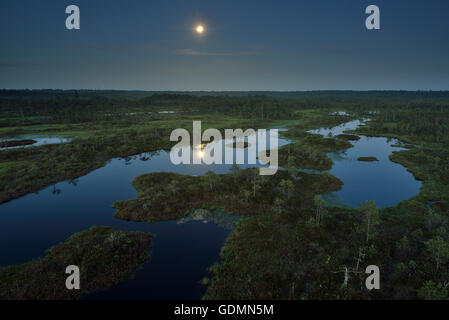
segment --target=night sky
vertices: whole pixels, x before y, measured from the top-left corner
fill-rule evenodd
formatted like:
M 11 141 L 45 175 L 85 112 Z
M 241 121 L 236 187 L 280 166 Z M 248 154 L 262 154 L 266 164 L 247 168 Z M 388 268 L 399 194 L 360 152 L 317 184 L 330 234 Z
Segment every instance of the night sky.
M 131 90 L 274 90 L 278 91 L 344 89 L 359 90 L 449 90 L 449 0 L 307 0 L 268 0 L 177 1 L 163 0 L 70 0 L 0 0 L 0 88 L 122 89 Z M 381 12 L 381 30 L 370 31 L 365 28 L 365 8 L 371 4 L 379 5 Z M 81 29 L 69 31 L 65 28 L 66 6 L 72 4 L 79 5 L 81 13 Z M 192 29 L 200 23 L 206 26 L 206 33 L 200 36 Z

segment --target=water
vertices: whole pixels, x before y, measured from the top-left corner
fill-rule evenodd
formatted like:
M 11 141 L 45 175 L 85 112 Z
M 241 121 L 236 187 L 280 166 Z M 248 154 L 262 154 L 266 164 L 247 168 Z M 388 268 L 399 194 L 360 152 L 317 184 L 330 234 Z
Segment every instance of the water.
M 169 221 L 150 224 L 141 222 L 127 222 L 113 216 L 115 210 L 111 206 L 115 201 L 136 198 L 138 194 L 131 184 L 134 178 L 143 173 L 160 172 L 172 172 L 194 175 L 203 175 L 209 170 L 219 173 L 227 173 L 232 165 L 173 165 L 170 160 L 170 154 L 165 150 L 122 159 L 113 159 L 104 166 L 78 179 L 73 183 L 63 182 L 46 188 L 35 194 L 30 194 L 0 206 L 0 265 L 6 265 L 24 263 L 44 255 L 44 250 L 65 240 L 73 234 L 97 225 L 111 226 L 116 230 L 124 230 L 150 232 L 155 236 L 150 251 L 151 259 L 136 272 L 133 279 L 127 280 L 111 288 L 91 295 L 89 299 L 200 299 L 205 290 L 199 283 L 206 274 L 206 269 L 219 259 L 219 252 L 230 232 L 229 228 L 215 223 L 183 218 L 177 221 Z M 289 140 L 279 139 L 279 146 L 287 144 Z M 241 168 L 253 167 L 258 165 L 242 164 Z M 151 158 L 146 161 L 141 160 L 143 156 Z M 233 142 L 225 140 L 224 145 Z
M 330 113 L 330 115 L 334 115 L 345 116 L 350 116 L 350 114 L 348 112 L 344 111 L 338 111 Z
M 88 299 L 200 299 L 205 289 L 198 283 L 207 274 L 206 269 L 219 260 L 219 252 L 229 234 L 229 223 L 212 223 L 218 220 L 208 218 L 200 220 L 197 216 L 150 224 L 141 222 L 127 222 L 113 217 L 114 209 L 110 206 L 116 201 L 137 198 L 137 192 L 130 183 L 139 174 L 155 172 L 173 172 L 200 176 L 210 170 L 216 173 L 227 173 L 232 165 L 172 165 L 168 151 L 160 151 L 122 159 L 113 159 L 104 166 L 78 179 L 72 183 L 62 182 L 44 189 L 36 194 L 30 194 L 0 206 L 0 265 L 6 265 L 24 263 L 44 255 L 44 250 L 65 240 L 73 234 L 97 225 L 110 226 L 117 230 L 124 230 L 150 232 L 154 235 L 150 260 L 137 271 L 132 279 L 126 280 L 111 288 L 90 295 Z M 365 200 L 374 199 L 381 206 L 392 205 L 419 192 L 420 183 L 413 178 L 402 166 L 390 162 L 387 157 L 392 151 L 402 149 L 390 147 L 397 141 L 383 138 L 363 138 L 353 143 L 354 147 L 345 151 L 330 154 L 335 164 L 330 172 L 344 181 L 343 190 L 326 196 L 342 204 L 356 206 Z M 326 135 L 331 132 L 335 135 L 357 127 L 361 121 L 353 121 L 335 128 L 312 131 Z M 368 163 L 355 161 L 358 156 L 375 156 L 381 161 Z M 279 146 L 289 144 L 289 140 L 279 139 Z M 241 168 L 260 166 L 244 164 Z M 142 161 L 142 156 L 149 157 L 149 161 Z M 223 221 L 223 214 L 217 219 Z M 224 145 L 232 142 L 225 140 Z
M 37 142 L 36 143 L 28 145 L 21 146 L 9 147 L 0 148 L 0 150 L 19 148 L 29 147 L 36 146 L 40 146 L 50 144 L 56 144 L 69 142 L 73 139 L 67 138 L 65 138 L 57 136 L 45 136 L 29 135 L 25 135 L 27 136 L 22 136 L 18 137 L 2 139 L 2 141 L 21 140 L 34 140 Z
M 390 161 L 389 157 L 393 151 L 399 151 L 405 149 L 397 147 L 392 147 L 392 145 L 402 144 L 398 140 L 379 137 L 372 137 L 360 136 L 360 140 L 356 141 L 350 141 L 353 147 L 346 150 L 329 153 L 328 156 L 333 160 L 334 164 L 332 168 L 329 172 L 343 181 L 344 185 L 340 191 L 324 195 L 327 202 L 333 204 L 357 207 L 364 201 L 369 200 L 375 200 L 377 205 L 381 207 L 393 206 L 402 200 L 408 199 L 419 193 L 422 183 L 414 179 L 413 175 L 409 172 L 401 165 Z M 360 125 L 364 125 L 364 121 L 355 120 L 333 128 L 324 128 L 308 131 L 327 137 L 330 132 L 333 136 L 341 134 L 347 130 L 354 130 Z M 375 157 L 380 161 L 370 162 L 366 162 L 358 161 L 357 158 L 371 156 Z

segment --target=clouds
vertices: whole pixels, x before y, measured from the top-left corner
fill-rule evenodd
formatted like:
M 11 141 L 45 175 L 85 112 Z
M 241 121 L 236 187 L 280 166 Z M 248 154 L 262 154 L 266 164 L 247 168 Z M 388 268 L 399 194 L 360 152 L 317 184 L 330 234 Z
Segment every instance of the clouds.
M 177 49 L 179 50 L 174 50 L 173 53 L 177 55 L 183 55 L 202 56 L 231 56 L 234 54 L 229 53 L 209 52 L 197 51 L 190 49 Z
M 160 47 L 152 45 L 143 44 L 135 45 L 118 45 L 96 44 L 87 44 L 89 45 L 85 45 L 81 46 L 83 47 L 90 50 L 96 50 L 112 52 L 158 52 L 163 50 Z
M 221 57 L 252 56 L 261 55 L 261 52 L 224 52 L 204 51 L 200 51 L 192 49 L 187 48 L 183 49 L 172 49 L 149 45 L 132 45 L 124 46 L 104 45 L 90 44 L 83 47 L 89 50 L 97 50 L 113 52 L 124 52 L 128 53 L 133 52 L 137 53 L 138 52 L 152 53 L 169 54 L 185 56 L 212 56 Z
M 179 50 L 175 50 L 172 52 L 176 55 L 199 56 L 249 56 L 258 55 L 261 53 L 253 52 L 212 52 L 198 51 L 191 49 L 177 49 Z
M 78 32 L 68 32 L 64 25 L 66 17 L 65 6 L 56 5 L 56 1 L 39 1 L 39 5 L 27 0 L 1 0 L 0 38 L 5 39 L 0 51 L 0 87 L 35 88 L 52 87 L 59 88 L 98 88 L 102 84 L 110 88 L 158 90 L 261 90 L 366 89 L 447 89 L 449 85 L 449 41 L 448 0 L 434 0 L 431 5 L 423 5 L 421 0 L 408 0 L 406 12 L 398 1 L 386 1 L 382 5 L 382 28 L 380 32 L 368 32 L 365 27 L 365 6 L 348 1 L 323 0 L 319 1 L 201 1 L 201 5 L 190 1 L 138 1 L 128 2 L 100 0 L 92 1 L 80 0 L 82 29 Z M 201 37 L 192 29 L 200 23 L 207 25 L 207 32 Z

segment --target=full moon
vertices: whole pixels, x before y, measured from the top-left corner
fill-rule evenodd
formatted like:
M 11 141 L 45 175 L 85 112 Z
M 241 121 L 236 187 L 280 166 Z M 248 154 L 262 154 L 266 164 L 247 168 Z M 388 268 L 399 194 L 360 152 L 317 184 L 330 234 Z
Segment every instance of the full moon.
M 197 33 L 201 34 L 202 33 L 204 32 L 204 26 L 202 25 L 198 25 L 195 29 Z

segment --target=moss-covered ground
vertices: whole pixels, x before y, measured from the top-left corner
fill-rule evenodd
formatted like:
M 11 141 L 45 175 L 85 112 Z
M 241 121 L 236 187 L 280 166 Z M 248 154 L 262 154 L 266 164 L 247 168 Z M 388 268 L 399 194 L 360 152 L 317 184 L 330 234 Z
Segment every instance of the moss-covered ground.
M 4 267 L 0 267 L 0 300 L 48 300 L 75 299 L 97 290 L 111 286 L 131 276 L 138 266 L 149 258 L 148 249 L 151 242 L 151 235 L 140 232 L 115 231 L 107 227 L 94 227 L 88 230 L 74 234 L 68 240 L 49 249 L 43 258 L 20 265 Z M 80 271 L 80 290 L 68 290 L 66 286 L 66 280 L 69 275 L 65 273 L 66 268 L 71 265 L 78 266 Z

